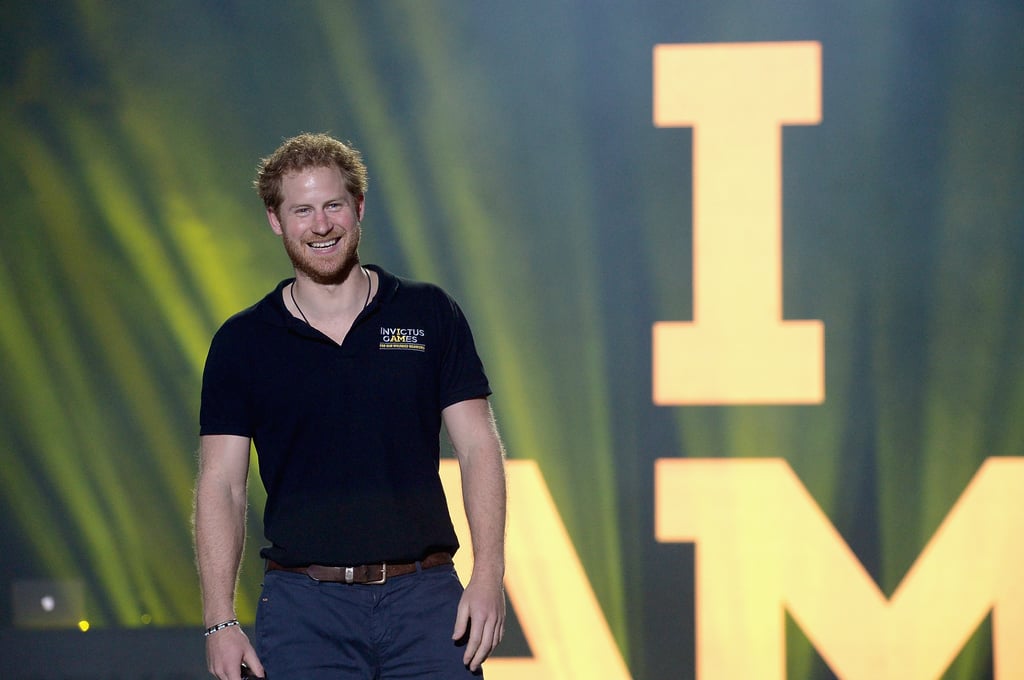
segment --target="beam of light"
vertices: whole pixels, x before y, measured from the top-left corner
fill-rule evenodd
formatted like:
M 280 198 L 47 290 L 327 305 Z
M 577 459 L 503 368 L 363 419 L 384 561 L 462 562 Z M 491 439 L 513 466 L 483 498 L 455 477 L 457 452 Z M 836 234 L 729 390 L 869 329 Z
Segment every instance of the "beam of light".
M 334 3 L 322 1 L 317 3 L 317 13 L 328 34 L 337 36 L 324 45 L 331 51 L 335 77 L 345 95 L 358 103 L 353 112 L 361 132 L 361 138 L 352 142 L 364 152 L 364 158 L 369 165 L 371 183 L 368 198 L 369 224 L 373 224 L 374 203 L 385 205 L 394 218 L 391 226 L 401 234 L 400 245 L 414 275 L 433 282 L 440 279 L 437 239 L 427 228 L 423 208 L 432 204 L 421 178 L 413 174 L 409 156 L 414 149 L 408 148 L 401 132 L 403 127 L 391 110 L 388 99 L 387 77 L 369 60 L 370 46 L 357 18 L 339 14 Z M 352 137 L 350 131 L 334 130 L 334 134 L 344 139 Z
M 587 384 L 577 402 L 549 410 L 538 409 L 536 395 L 550 390 L 539 377 L 550 372 L 530 373 L 529 385 L 512 384 L 520 390 L 514 398 L 513 423 L 538 421 L 545 435 L 522 453 L 549 464 L 550 474 L 566 494 L 579 487 L 583 475 L 575 465 L 550 465 L 565 457 L 566 451 L 553 452 L 542 443 L 555 440 L 568 418 L 590 423 L 588 459 L 588 499 L 580 506 L 581 514 L 570 513 L 570 523 L 586 550 L 598 554 L 588 562 L 609 609 L 608 615 L 621 648 L 626 649 L 621 548 L 619 544 L 618 503 L 610 428 L 613 419 L 606 372 L 609 356 L 603 338 L 605 304 L 598 297 L 600 273 L 595 260 L 596 236 L 591 227 L 603 218 L 593 210 L 599 203 L 597 178 L 589 174 L 585 142 L 572 125 L 565 126 L 565 151 L 577 157 L 578 174 L 572 178 L 566 201 L 575 217 L 566 227 L 571 243 L 564 271 L 580 292 L 579 309 L 561 309 L 560 314 L 579 318 L 575 333 L 586 342 L 574 342 L 571 335 L 563 341 L 575 346 Z M 457 43 L 456 35 L 440 42 L 434 38 L 450 29 L 428 7 L 412 6 L 411 23 L 422 29 L 412 33 L 412 44 L 427 83 L 440 83 L 457 73 L 462 97 L 435 99 L 428 115 L 418 118 L 419 138 L 424 140 L 426 157 L 435 159 L 437 171 L 430 175 L 432 194 L 442 195 L 451 187 L 445 207 L 450 212 L 460 271 L 468 289 L 487 292 L 487 303 L 474 307 L 489 345 L 496 346 L 500 365 L 507 368 L 498 374 L 504 379 L 525 361 L 526 347 L 513 343 L 502 329 L 511 319 L 540 330 L 541 320 L 529 318 L 543 311 L 542 299 L 529 306 L 515 287 L 495 286 L 494 272 L 511 257 L 525 261 L 528 254 L 516 258 L 515 249 L 521 239 L 500 239 L 510 231 L 481 197 L 494 194 L 513 179 L 476 171 L 461 156 L 459 140 L 462 136 L 458 110 L 489 120 L 500 120 L 500 114 L 482 95 L 481 78 L 459 61 L 454 51 L 441 46 Z M 488 178 L 499 186 L 489 186 Z
M 29 544 L 39 562 L 55 569 L 54 576 L 68 576 L 73 559 L 69 544 L 55 527 L 60 526 L 61 507 L 53 503 L 45 484 L 39 483 L 38 461 L 8 455 L 0 469 L 4 492 L 4 501 L 10 508 L 23 532 L 33 538 Z M 5 320 L 0 333 L 0 352 L 5 359 L 3 374 L 5 384 L 43 383 L 47 372 L 46 359 L 36 346 L 33 331 L 28 322 L 27 310 L 13 292 L 19 289 L 0 253 L 0 305 L 5 310 Z M 58 399 L 52 390 L 41 388 L 24 393 L 13 405 L 13 412 L 24 425 L 23 438 L 39 438 L 40 444 L 53 443 L 55 432 L 45 414 L 59 413 Z M 16 434 L 6 427 L 2 433 L 5 451 L 14 448 Z
M 1022 451 L 992 449 L 996 439 L 990 433 L 1003 427 L 994 416 L 1008 412 L 999 407 L 1007 396 L 1003 377 L 1009 369 L 1020 365 L 1021 334 L 1008 344 L 1007 328 L 1020 304 L 1021 281 L 1019 247 L 1024 240 L 1006 225 L 1020 214 L 1020 201 L 1010 183 L 1024 173 L 1024 137 L 1019 124 L 1006 114 L 1009 103 L 1022 100 L 1004 85 L 993 53 L 977 47 L 998 39 L 1012 41 L 1017 38 L 996 13 L 973 12 L 949 50 L 954 55 L 950 62 L 945 139 L 937 180 L 941 183 L 934 227 L 935 266 L 927 318 L 927 401 L 922 405 L 921 436 L 923 447 L 918 479 L 923 500 L 916 533 L 924 536 L 940 522 L 945 508 L 986 455 L 1021 455 Z M 979 677 L 989 662 L 989 637 L 966 650 L 948 677 L 966 680 Z
M 42 208 L 41 228 L 55 246 L 55 261 L 48 272 L 37 271 L 33 286 L 49 300 L 34 313 L 40 314 L 47 332 L 21 350 L 37 347 L 47 358 L 43 366 L 61 367 L 61 374 L 34 381 L 33 395 L 44 385 L 61 385 L 55 404 L 33 407 L 27 422 L 36 421 L 39 460 L 55 479 L 66 479 L 61 486 L 70 519 L 82 536 L 80 548 L 88 557 L 82 568 L 90 564 L 106 587 L 100 596 L 106 599 L 114 621 L 136 621 L 141 602 L 152 602 L 158 611 L 168 610 L 171 621 L 189 608 L 182 598 L 180 578 L 166 601 L 155 589 L 153 564 L 187 566 L 191 560 L 180 557 L 187 545 L 182 544 L 180 526 L 188 517 L 188 496 L 172 491 L 174 483 L 187 490 L 190 484 L 185 465 L 175 466 L 174 436 L 164 415 L 165 402 L 148 378 L 148 364 L 133 341 L 132 328 L 108 300 L 108 282 L 91 275 L 90 264 L 105 257 L 83 231 L 76 218 L 85 202 L 76 192 L 76 180 L 65 174 L 41 145 L 23 153 L 25 175 Z M 131 441 L 131 428 L 110 430 L 109 409 L 131 404 L 147 448 L 141 453 Z M 168 462 L 160 475 L 147 475 L 148 466 L 159 459 Z M 74 283 L 66 292 L 52 287 L 58 277 Z M 88 375 L 99 368 L 109 382 Z M 178 515 L 166 512 L 177 504 Z M 59 193 L 48 189 L 59 185 Z

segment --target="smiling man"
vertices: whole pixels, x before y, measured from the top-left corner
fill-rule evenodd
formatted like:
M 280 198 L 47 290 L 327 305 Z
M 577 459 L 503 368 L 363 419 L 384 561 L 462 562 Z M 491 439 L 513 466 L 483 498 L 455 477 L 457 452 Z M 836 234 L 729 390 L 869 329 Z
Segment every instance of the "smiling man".
M 437 286 L 396 277 L 378 266 L 360 264 L 358 251 L 367 185 L 367 171 L 357 150 L 325 134 L 303 134 L 288 140 L 260 164 L 255 184 L 272 230 L 280 236 L 295 272 L 258 303 L 227 320 L 213 339 L 204 371 L 200 420 L 200 464 L 196 487 L 195 530 L 210 673 L 223 680 L 235 680 L 247 673 L 277 680 L 331 678 L 457 678 L 481 676 L 481 665 L 503 637 L 505 613 L 503 589 L 505 506 L 504 454 L 487 398 L 491 392 L 467 322 L 456 302 Z M 258 606 L 254 642 L 250 642 L 234 615 L 235 586 L 244 543 L 250 441 L 255 444 L 267 497 L 264 519 L 266 573 Z M 438 473 L 440 428 L 443 422 L 460 465 L 474 554 L 473 574 L 463 590 L 451 559 L 458 546 Z

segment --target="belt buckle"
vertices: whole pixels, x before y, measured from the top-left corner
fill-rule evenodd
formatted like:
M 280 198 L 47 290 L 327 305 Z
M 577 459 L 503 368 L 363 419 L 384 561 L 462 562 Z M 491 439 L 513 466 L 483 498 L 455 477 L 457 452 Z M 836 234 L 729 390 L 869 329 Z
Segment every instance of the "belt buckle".
M 369 581 L 364 581 L 363 584 L 370 585 L 375 585 L 384 584 L 387 579 L 387 564 L 381 564 L 381 577 L 379 580 Z M 345 567 L 345 584 L 354 584 L 354 567 L 348 566 L 350 567 Z
M 381 567 L 381 577 L 379 580 L 371 581 L 366 582 L 367 585 L 375 585 L 384 584 L 387 579 L 387 564 L 382 562 Z M 348 573 L 346 573 L 346 577 L 348 578 Z

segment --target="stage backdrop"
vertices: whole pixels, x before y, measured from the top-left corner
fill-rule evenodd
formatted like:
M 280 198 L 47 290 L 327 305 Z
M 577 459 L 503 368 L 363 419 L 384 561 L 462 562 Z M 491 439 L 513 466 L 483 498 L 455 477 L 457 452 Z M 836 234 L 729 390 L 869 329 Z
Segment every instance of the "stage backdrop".
M 493 401 L 510 455 L 510 643 L 488 666 L 493 677 L 772 678 L 1009 678 L 1024 673 L 1024 595 L 1020 589 L 1024 427 L 1024 7 L 1019 1 L 708 2 L 76 2 L 62 1 L 0 7 L 0 595 L 3 627 L 75 626 L 100 630 L 201 626 L 190 529 L 200 378 L 208 343 L 217 326 L 291 273 L 250 184 L 257 159 L 299 131 L 328 131 L 361 147 L 371 171 L 362 259 L 449 289 L 470 319 L 495 392 Z M 239 616 L 250 622 L 259 585 L 261 487 L 254 476 L 249 546 L 240 585 Z

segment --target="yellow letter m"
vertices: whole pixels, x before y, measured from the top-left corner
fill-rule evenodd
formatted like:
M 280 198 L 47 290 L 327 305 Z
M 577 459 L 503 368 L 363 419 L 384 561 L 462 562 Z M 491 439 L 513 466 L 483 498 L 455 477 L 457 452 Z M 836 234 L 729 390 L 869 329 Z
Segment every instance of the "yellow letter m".
M 663 459 L 656 463 L 656 537 L 661 542 L 696 542 L 697 677 L 702 680 L 782 680 L 785 676 L 785 609 L 790 614 L 834 672 L 845 680 L 929 680 L 940 677 L 987 614 L 992 611 L 995 676 L 1000 679 L 1024 678 L 1024 458 L 990 458 L 983 464 L 891 597 L 887 600 L 786 462 L 778 459 L 699 460 Z

